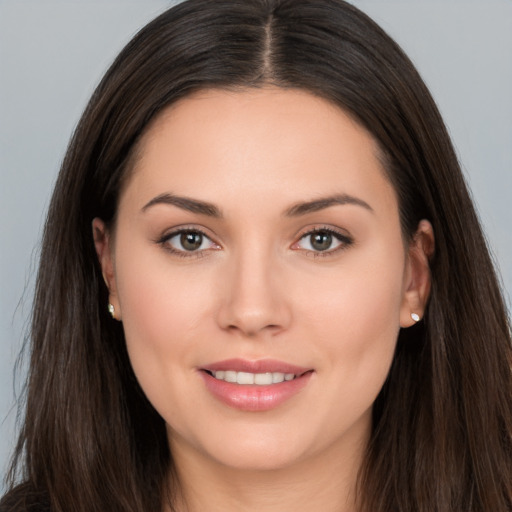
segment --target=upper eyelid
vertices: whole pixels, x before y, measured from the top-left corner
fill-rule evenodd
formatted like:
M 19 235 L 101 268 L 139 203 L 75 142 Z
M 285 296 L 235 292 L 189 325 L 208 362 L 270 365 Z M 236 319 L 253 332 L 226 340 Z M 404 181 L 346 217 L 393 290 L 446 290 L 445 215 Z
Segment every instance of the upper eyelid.
M 216 243 L 213 239 L 212 235 L 207 232 L 209 231 L 204 228 L 192 225 L 183 225 L 181 226 L 177 226 L 164 231 L 162 235 L 158 237 L 158 241 L 164 241 L 169 239 L 175 236 L 185 232 L 196 232 L 206 237 L 212 241 Z
M 325 225 L 320 225 L 312 227 L 306 228 L 300 231 L 296 236 L 297 241 L 301 239 L 306 236 L 316 233 L 325 231 L 344 239 L 348 239 L 352 240 L 353 238 L 351 234 L 347 231 L 343 229 L 331 226 Z

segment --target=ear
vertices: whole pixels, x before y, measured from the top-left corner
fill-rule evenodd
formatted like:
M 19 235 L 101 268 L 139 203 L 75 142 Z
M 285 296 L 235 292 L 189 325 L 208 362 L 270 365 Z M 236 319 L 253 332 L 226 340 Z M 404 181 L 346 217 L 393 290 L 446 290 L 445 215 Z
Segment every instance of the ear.
M 109 291 L 109 303 L 115 308 L 111 313 L 116 320 L 121 320 L 121 311 L 118 299 L 115 277 L 114 257 L 112 237 L 103 220 L 95 217 L 92 222 L 92 226 L 93 238 L 97 256 L 102 270 L 102 275 L 105 283 Z M 108 308 L 107 303 L 104 308 Z
M 431 278 L 429 261 L 434 253 L 435 245 L 435 241 L 433 229 L 431 223 L 426 220 L 422 220 L 419 224 L 416 232 L 409 246 L 407 256 L 404 286 L 404 292 L 400 314 L 400 327 L 410 327 L 423 317 L 430 293 L 431 283 Z

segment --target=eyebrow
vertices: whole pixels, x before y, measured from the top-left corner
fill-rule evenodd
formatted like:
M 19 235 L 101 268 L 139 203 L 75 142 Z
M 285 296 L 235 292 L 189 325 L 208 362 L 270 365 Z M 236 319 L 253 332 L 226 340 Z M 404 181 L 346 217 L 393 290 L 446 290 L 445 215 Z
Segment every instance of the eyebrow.
M 174 194 L 165 193 L 155 197 L 142 207 L 141 211 L 144 212 L 156 205 L 162 204 L 175 206 L 184 210 L 216 218 L 222 218 L 222 214 L 218 207 L 211 203 L 185 197 L 173 195 Z
M 362 207 L 370 212 L 374 213 L 373 208 L 365 201 L 356 197 L 346 194 L 338 194 L 336 195 L 330 196 L 306 202 L 301 202 L 294 205 L 285 212 L 285 216 L 292 217 L 299 216 L 325 209 L 335 205 L 354 205 Z
M 337 205 L 354 205 L 362 207 L 373 213 L 373 208 L 365 201 L 356 197 L 346 194 L 339 194 L 305 202 L 300 202 L 295 204 L 285 211 L 285 216 L 292 217 L 300 216 L 315 212 Z M 175 206 L 184 210 L 216 218 L 223 218 L 222 214 L 219 208 L 215 205 L 208 202 L 175 195 L 169 193 L 165 193 L 157 196 L 144 205 L 141 211 L 143 212 L 156 205 L 162 204 Z

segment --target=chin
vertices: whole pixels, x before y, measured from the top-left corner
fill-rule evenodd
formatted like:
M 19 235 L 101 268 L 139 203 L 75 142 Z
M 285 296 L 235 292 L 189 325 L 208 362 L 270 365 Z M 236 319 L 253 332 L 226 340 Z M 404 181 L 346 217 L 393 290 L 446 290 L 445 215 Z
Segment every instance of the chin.
M 283 469 L 294 465 L 304 458 L 313 443 L 301 436 L 290 435 L 290 430 L 280 425 L 249 425 L 245 424 L 237 428 L 230 428 L 228 432 L 221 429 L 217 430 L 212 424 L 207 436 L 190 436 L 190 432 L 183 437 L 170 433 L 169 441 L 173 453 L 179 452 L 188 445 L 201 454 L 203 458 L 213 464 L 242 471 L 270 471 Z
M 221 465 L 240 471 L 253 472 L 262 472 L 277 471 L 289 468 L 299 463 L 302 459 L 303 453 L 299 453 L 289 447 L 276 447 L 267 445 L 262 447 L 250 446 L 239 447 L 233 450 L 229 450 L 221 454 L 212 454 Z

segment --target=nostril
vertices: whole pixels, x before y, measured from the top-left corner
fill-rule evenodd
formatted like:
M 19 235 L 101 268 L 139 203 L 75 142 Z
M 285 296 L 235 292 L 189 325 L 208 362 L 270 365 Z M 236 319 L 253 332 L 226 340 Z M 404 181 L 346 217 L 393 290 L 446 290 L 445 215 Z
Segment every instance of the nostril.
M 255 286 L 251 287 L 247 285 L 242 289 L 238 288 L 231 294 L 225 296 L 219 303 L 216 317 L 218 324 L 223 330 L 234 334 L 239 333 L 251 337 L 263 332 L 274 334 L 288 327 L 291 317 L 289 305 L 280 294 L 271 295 L 267 294 L 263 295 Z
M 243 334 L 248 337 L 253 337 L 258 335 L 266 331 L 270 331 L 272 332 L 279 331 L 283 328 L 278 324 L 258 325 L 250 325 L 247 323 L 240 323 L 240 325 L 232 324 L 228 325 L 226 329 L 232 332 L 239 332 Z

